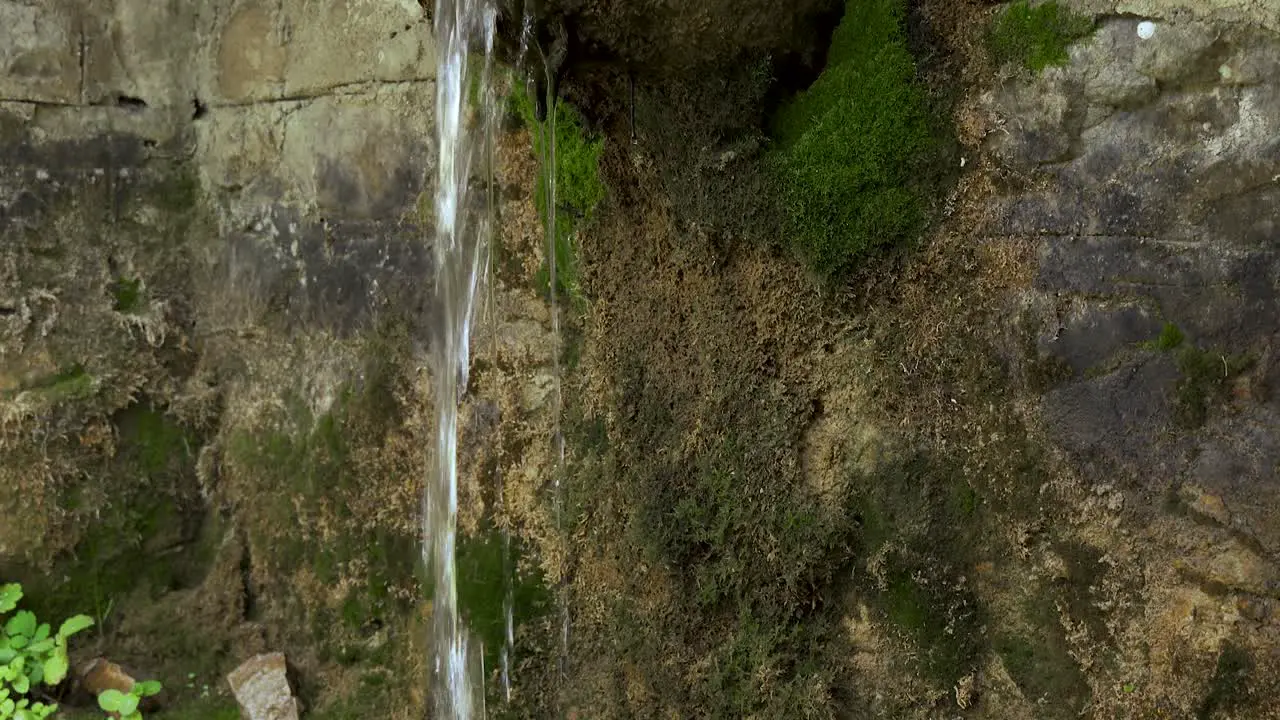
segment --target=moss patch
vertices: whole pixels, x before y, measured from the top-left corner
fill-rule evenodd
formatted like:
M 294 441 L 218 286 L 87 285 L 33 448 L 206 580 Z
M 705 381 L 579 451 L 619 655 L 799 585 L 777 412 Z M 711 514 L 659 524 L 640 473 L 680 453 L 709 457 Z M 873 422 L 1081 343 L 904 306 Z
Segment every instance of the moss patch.
M 118 413 L 114 418 L 120 449 L 107 466 L 99 469 L 101 484 L 79 486 L 70 490 L 61 503 L 69 512 L 93 516 L 96 521 L 86 524 L 72 553 L 54 560 L 54 572 L 28 583 L 30 597 L 42 615 L 62 617 L 81 612 L 95 616 L 101 627 L 109 627 L 111 611 L 129 595 L 140 590 L 150 599 L 170 590 L 193 586 L 202 579 L 209 557 L 199 541 L 204 512 L 195 501 L 194 476 L 194 450 L 198 442 L 193 432 L 179 425 L 162 410 L 140 403 Z
M 1193 428 L 1201 426 L 1207 419 L 1210 406 L 1225 401 L 1229 396 L 1231 379 L 1251 365 L 1248 357 L 1228 355 L 1224 353 L 1204 350 L 1188 344 L 1177 352 L 1177 362 L 1181 377 L 1176 388 L 1175 417 L 1183 427 Z
M 587 133 L 581 114 L 572 106 L 562 102 L 550 103 L 546 121 L 539 124 L 534 113 L 533 99 L 522 89 L 511 94 L 511 104 L 530 132 L 535 153 L 543 165 L 535 187 L 535 202 L 545 229 L 543 238 L 550 235 L 549 224 L 550 190 L 548 165 L 554 162 L 555 194 L 555 228 L 556 291 L 570 298 L 581 300 L 578 279 L 578 254 L 574 245 L 576 229 L 590 221 L 597 205 L 604 197 L 605 189 L 600 176 L 599 163 L 603 147 L 603 139 Z M 550 269 L 544 257 L 543 265 L 534 279 L 536 285 L 545 292 L 550 290 Z
M 1231 642 L 1227 642 L 1222 646 L 1207 693 L 1196 714 L 1197 720 L 1209 720 L 1214 717 L 1221 711 L 1230 711 L 1238 707 L 1247 697 L 1248 685 L 1254 669 L 1254 661 L 1246 651 Z
M 827 68 L 811 87 L 780 109 L 773 127 L 777 145 L 770 162 L 789 220 L 786 230 L 794 251 L 822 278 L 832 279 L 848 272 L 869 252 L 914 241 L 925 224 L 929 199 L 938 187 L 937 157 L 941 146 L 926 92 L 917 79 L 915 62 L 907 46 L 904 28 L 905 4 L 902 0 L 872 0 L 868 2 L 850 2 L 833 39 Z
M 1051 586 L 1032 586 L 1031 591 L 1023 600 L 1018 613 L 1001 627 L 993 642 L 993 648 L 1000 657 L 1006 670 L 1027 699 L 1036 706 L 1040 716 L 1048 718 L 1075 718 L 1089 700 L 1091 691 L 1081 668 L 1072 656 L 1055 604 L 1061 594 Z
M 134 313 L 142 307 L 143 295 L 140 279 L 121 278 L 113 283 L 111 287 L 111 293 L 113 300 L 113 309 L 117 312 L 128 314 Z
M 21 393 L 29 393 L 44 404 L 50 405 L 87 398 L 95 393 L 97 385 L 95 378 L 86 371 L 82 364 L 76 363 L 65 367 L 56 373 L 38 378 L 16 389 L 4 391 L 4 397 L 13 397 Z
M 500 666 L 506 626 L 506 599 L 509 591 L 511 599 L 513 629 L 520 629 L 553 609 L 552 597 L 537 566 L 521 562 L 523 545 L 516 539 L 505 540 L 497 530 L 489 530 L 478 536 L 460 538 L 457 552 L 458 602 L 468 628 L 480 638 L 484 646 L 484 667 L 493 670 Z M 516 647 L 517 654 L 521 654 L 521 647 Z
M 1019 0 L 1000 13 L 993 24 L 988 40 L 991 53 L 997 64 L 1017 63 L 1034 72 L 1039 72 L 1047 67 L 1064 64 L 1068 59 L 1068 48 L 1070 44 L 1091 34 L 1095 23 L 1088 17 L 1075 13 L 1053 0 L 1033 5 L 1027 0 Z
M 1143 344 L 1144 347 L 1174 354 L 1181 376 L 1175 389 L 1174 415 L 1178 424 L 1185 428 L 1197 428 L 1207 420 L 1210 406 L 1227 401 L 1230 393 L 1230 384 L 1233 379 L 1252 365 L 1251 359 L 1244 355 L 1235 355 L 1220 351 L 1203 349 L 1186 340 L 1185 334 L 1173 323 L 1166 323 L 1158 338 Z

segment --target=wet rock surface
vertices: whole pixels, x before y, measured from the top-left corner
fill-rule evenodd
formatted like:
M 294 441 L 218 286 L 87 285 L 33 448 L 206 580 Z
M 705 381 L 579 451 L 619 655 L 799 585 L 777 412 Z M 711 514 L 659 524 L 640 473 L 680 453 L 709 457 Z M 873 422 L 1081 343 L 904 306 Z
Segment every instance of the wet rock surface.
M 418 202 L 433 169 L 434 43 L 419 3 L 221 1 L 201 4 L 0 0 L 0 514 L 21 522 L 0 522 L 0 576 L 22 580 L 48 616 L 88 611 L 111 616 L 110 634 L 97 649 L 120 663 L 154 669 L 180 717 L 195 705 L 232 704 L 218 678 L 238 659 L 279 646 L 314 678 L 357 661 L 319 645 L 363 648 L 374 633 L 395 648 L 413 597 L 412 560 L 367 560 L 371 552 L 415 554 L 414 510 L 418 504 L 415 465 L 390 447 L 384 418 L 399 415 L 414 367 L 400 351 L 423 343 L 432 294 L 429 203 Z M 334 527 L 363 535 L 334 560 Z M 335 503 L 330 494 L 358 474 L 360 493 Z M 322 465 L 330 482 L 283 486 Z M 326 536 L 325 557 L 304 563 L 316 549 L 311 533 Z M 316 519 L 328 507 L 343 507 L 343 520 Z M 317 573 L 330 585 L 356 590 L 316 592 Z M 309 492 L 310 509 L 297 518 L 297 495 Z M 398 456 L 398 474 L 370 469 Z M 325 430 L 328 444 L 310 439 Z
M 1018 299 L 1031 353 L 1053 370 L 1035 416 L 1051 445 L 1062 453 L 1070 472 L 1102 498 L 1117 496 L 1110 518 L 1089 532 L 1115 567 L 1141 568 L 1143 576 L 1098 583 L 1092 604 L 1104 614 L 1111 636 L 1075 645 L 1083 657 L 1121 659 L 1124 677 L 1144 675 L 1136 697 L 1113 699 L 1093 687 L 1094 712 L 1146 717 L 1168 713 L 1215 718 L 1222 709 L 1259 713 L 1272 692 L 1277 626 L 1269 618 L 1280 564 L 1280 397 L 1274 392 L 1280 324 L 1280 84 L 1274 71 L 1280 41 L 1259 3 L 1174 4 L 1081 2 L 1071 5 L 1101 13 L 1095 35 L 1072 46 L 1068 64 L 1037 75 L 1007 74 L 982 99 L 995 124 L 986 139 L 996 189 L 982 233 L 987 243 L 1029 242 L 1036 251 L 1035 281 Z M 1149 38 L 1138 35 L 1138 22 L 1155 23 Z M 1126 538 L 1105 540 L 1107 523 Z
M 1196 482 L 1239 503 L 1257 539 L 1273 553 L 1280 551 L 1273 513 L 1280 496 L 1280 398 L 1271 395 L 1266 379 L 1276 374 L 1274 351 L 1280 305 L 1280 89 L 1274 74 L 1249 70 L 1272 63 L 1280 51 L 1280 37 L 1247 25 L 1217 24 L 1175 15 L 1159 22 L 1152 38 L 1139 38 L 1136 18 L 1104 18 L 1094 37 L 1072 48 L 1071 63 L 1035 78 L 1007 82 L 990 96 L 992 110 L 1006 122 L 988 141 L 1006 183 L 987 231 L 996 237 L 1033 237 L 1039 247 L 1039 272 L 1032 304 L 1041 317 L 1037 343 L 1042 352 L 1065 361 L 1073 377 L 1045 396 L 1045 418 L 1058 441 L 1097 478 L 1120 471 L 1152 498 L 1180 479 Z M 1207 407 L 1190 422 L 1178 422 L 1178 402 L 1204 402 Z M 1208 398 L 1185 397 L 1197 371 L 1213 389 Z M 1157 346 L 1166 325 L 1185 337 L 1173 347 Z M 1180 353 L 1202 353 L 1204 367 L 1192 369 Z

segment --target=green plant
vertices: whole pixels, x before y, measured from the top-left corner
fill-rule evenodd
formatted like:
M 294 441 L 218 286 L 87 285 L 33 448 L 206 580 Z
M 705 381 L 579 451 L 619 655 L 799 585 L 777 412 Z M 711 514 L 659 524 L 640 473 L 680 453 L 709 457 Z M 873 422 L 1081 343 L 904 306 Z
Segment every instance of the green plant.
M 111 285 L 113 300 L 113 307 L 115 311 L 126 314 L 134 313 L 141 308 L 143 297 L 143 289 L 140 279 L 121 278 Z
M 561 102 L 550 103 L 546 121 L 540 123 L 536 118 L 532 99 L 526 91 L 516 91 L 512 96 L 513 109 L 530 130 L 535 152 L 543 165 L 535 190 L 535 204 L 549 236 L 548 196 L 550 188 L 548 167 L 554 166 L 555 192 L 555 230 L 556 290 L 573 298 L 578 297 L 577 254 L 573 244 L 575 229 L 590 220 L 596 206 L 604 196 L 604 186 L 600 178 L 599 161 L 603 148 L 603 139 L 586 132 L 581 114 L 571 106 Z M 545 262 L 535 278 L 536 285 L 545 290 L 549 288 L 549 269 Z
M 916 67 L 903 30 L 905 3 L 900 0 L 874 0 L 848 3 L 846 13 L 833 38 L 827 67 L 811 87 L 782 107 L 774 121 L 775 148 L 769 162 L 787 214 L 786 232 L 796 253 L 819 275 L 828 280 L 849 272 L 862 257 L 877 249 L 903 244 L 916 238 L 926 219 L 926 198 L 933 196 L 938 176 L 936 158 L 941 146 L 925 88 L 916 78 Z
M 126 693 L 115 689 L 107 689 L 98 696 L 98 706 L 107 713 L 114 713 L 113 717 L 119 720 L 142 720 L 143 716 L 138 708 L 142 699 L 157 694 L 161 689 L 161 682 L 152 680 L 134 683 L 130 691 Z
M 1065 63 L 1069 57 L 1067 49 L 1070 44 L 1092 33 L 1095 25 L 1090 18 L 1073 12 L 1053 0 L 1033 6 L 1026 0 L 1019 0 L 998 15 L 989 35 L 988 42 L 993 58 L 1000 64 L 1016 62 L 1036 73 L 1047 67 Z
M 1157 348 L 1165 351 L 1172 350 L 1180 346 L 1185 338 L 1185 336 L 1175 323 L 1166 322 L 1162 330 L 1155 343 Z
M 52 687 L 62 682 L 68 670 L 67 641 L 69 637 L 93 625 L 93 620 L 85 615 L 74 616 L 63 622 L 56 634 L 52 634 L 49 623 L 39 623 L 34 613 L 24 610 L 15 613 L 5 622 L 0 634 L 0 720 L 42 720 L 57 710 L 57 704 L 30 700 L 28 696 L 40 683 Z M 20 584 L 0 585 L 0 618 L 13 612 L 24 595 Z

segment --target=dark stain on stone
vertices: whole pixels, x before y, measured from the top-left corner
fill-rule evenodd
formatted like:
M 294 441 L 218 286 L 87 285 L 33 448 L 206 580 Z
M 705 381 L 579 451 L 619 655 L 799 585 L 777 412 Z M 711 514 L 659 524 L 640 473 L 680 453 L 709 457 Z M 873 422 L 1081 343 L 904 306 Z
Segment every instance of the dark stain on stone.
M 233 234 L 222 272 L 234 286 L 234 292 L 252 298 L 278 310 L 289 327 L 323 327 L 343 337 L 369 328 L 380 315 L 394 312 L 424 323 L 431 305 L 433 287 L 431 254 L 420 227 L 383 221 L 333 220 L 320 221 L 302 217 L 295 209 L 275 207 L 269 225 Z

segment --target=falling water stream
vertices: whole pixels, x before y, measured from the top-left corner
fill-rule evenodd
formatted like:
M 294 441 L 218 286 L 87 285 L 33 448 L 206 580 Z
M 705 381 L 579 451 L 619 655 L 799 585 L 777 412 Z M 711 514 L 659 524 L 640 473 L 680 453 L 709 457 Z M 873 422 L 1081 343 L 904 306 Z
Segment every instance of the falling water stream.
M 458 492 L 457 440 L 458 406 L 467 385 L 471 334 L 479 290 L 489 273 L 489 244 L 495 218 L 492 193 L 487 191 L 483 209 L 472 207 L 471 182 L 477 163 L 481 164 L 490 190 L 494 187 L 493 148 L 500 110 L 493 80 L 497 10 L 493 0 L 436 0 L 434 26 L 438 47 L 436 127 L 439 152 L 435 208 L 436 306 L 440 316 L 432 342 L 437 429 L 436 469 L 424 495 L 424 552 L 434 580 L 433 612 L 434 718 L 468 719 L 485 716 L 483 648 L 471 638 L 463 622 L 458 600 L 456 568 Z M 556 192 L 556 99 L 548 76 L 546 104 L 548 121 L 539 125 L 543 179 L 552 328 L 554 339 L 554 505 L 557 525 L 562 527 L 562 491 L 560 476 L 564 460 L 564 445 L 559 424 L 561 405 L 557 261 Z M 509 701 L 514 648 L 513 569 L 510 536 L 503 532 L 503 552 L 505 629 L 500 671 L 503 697 Z M 569 624 L 562 597 L 559 670 L 564 674 Z M 520 58 L 532 37 L 532 18 L 524 18 Z M 543 48 L 538 48 L 546 73 L 552 72 Z M 477 76 L 471 65 L 479 58 L 482 62 Z M 504 502 L 499 483 L 497 501 Z
M 433 29 L 438 43 L 436 121 L 438 149 L 434 251 L 436 274 L 436 310 L 439 315 L 432 340 L 434 392 L 437 426 L 436 469 L 424 492 L 424 552 L 434 580 L 433 610 L 434 718 L 466 720 L 484 716 L 483 649 L 471 641 L 459 614 L 456 569 L 456 540 L 458 497 L 457 435 L 458 405 L 466 387 L 470 352 L 470 339 L 478 290 L 487 274 L 489 236 L 492 231 L 491 213 L 473 211 L 470 194 L 472 173 L 477 161 L 488 167 L 497 115 L 491 80 L 497 11 L 491 0 L 436 0 Z M 478 51 L 483 53 L 478 77 L 471 66 Z

